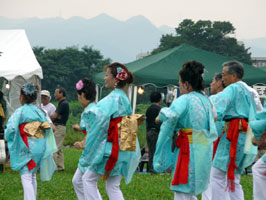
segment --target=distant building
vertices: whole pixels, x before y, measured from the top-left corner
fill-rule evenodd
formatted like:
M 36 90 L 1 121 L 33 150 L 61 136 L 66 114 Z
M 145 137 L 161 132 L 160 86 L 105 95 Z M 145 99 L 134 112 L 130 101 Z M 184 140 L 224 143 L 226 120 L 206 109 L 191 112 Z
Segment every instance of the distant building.
M 266 66 L 266 57 L 253 57 L 251 58 L 252 60 L 252 65 L 257 68 L 260 68 Z
M 242 41 L 237 41 L 237 44 L 241 46 L 244 46 L 244 42 Z
M 144 53 L 140 53 L 136 55 L 136 60 L 138 60 L 148 56 L 152 54 L 150 52 L 146 52 Z

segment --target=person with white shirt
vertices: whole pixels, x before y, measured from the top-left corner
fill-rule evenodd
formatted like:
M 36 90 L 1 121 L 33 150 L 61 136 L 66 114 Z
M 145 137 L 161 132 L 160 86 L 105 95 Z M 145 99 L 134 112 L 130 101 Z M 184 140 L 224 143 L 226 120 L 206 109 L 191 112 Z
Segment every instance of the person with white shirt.
M 41 109 L 46 113 L 46 117 L 47 117 L 49 123 L 50 123 L 54 132 L 55 128 L 55 127 L 50 117 L 52 115 L 55 113 L 56 107 L 51 103 L 50 102 L 51 98 L 50 93 L 48 90 L 42 90 L 41 93 Z
M 55 112 L 56 108 L 52 103 L 50 103 L 51 98 L 50 93 L 48 90 L 42 90 L 41 93 L 41 108 L 45 110 L 48 114 L 49 117 Z

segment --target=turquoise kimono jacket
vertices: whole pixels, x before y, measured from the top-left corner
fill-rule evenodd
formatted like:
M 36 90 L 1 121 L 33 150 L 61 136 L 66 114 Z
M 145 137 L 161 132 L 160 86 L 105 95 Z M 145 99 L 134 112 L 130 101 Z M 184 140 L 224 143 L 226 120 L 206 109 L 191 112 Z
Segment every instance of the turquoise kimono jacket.
M 218 137 L 222 136 L 224 128 L 225 121 L 221 119 L 218 119 L 215 123 L 218 135 Z M 214 102 L 216 100 L 217 96 L 218 95 L 212 95 L 209 97 L 212 102 Z
M 257 139 L 255 140 L 260 140 L 260 138 L 264 133 L 266 129 L 266 110 L 264 107 L 264 110 L 256 114 L 256 120 L 253 121 L 249 124 L 254 134 L 254 137 Z M 266 164 L 266 155 L 265 153 L 262 157 L 262 159 Z
M 253 96 L 251 92 L 240 82 L 236 82 L 228 86 L 221 92 L 217 94 L 215 100 L 212 100 L 217 112 L 218 120 L 228 120 L 234 118 L 246 118 L 249 122 L 254 120 L 256 112 L 256 104 Z M 240 131 L 237 146 L 236 160 L 235 162 L 238 168 L 235 173 L 239 174 L 243 173 L 244 168 L 248 167 L 252 164 L 254 160 L 256 155 L 256 151 L 254 152 L 246 153 L 244 149 L 246 141 L 246 133 L 241 133 Z M 228 167 L 230 159 L 229 155 L 230 151 L 230 142 L 227 138 L 227 131 L 222 137 L 219 143 L 214 160 L 213 161 L 213 166 L 225 172 L 227 172 Z
M 91 126 L 90 121 L 88 116 L 90 111 L 91 111 L 91 107 L 92 108 L 96 105 L 93 101 L 93 103 L 91 103 L 86 107 L 81 115 L 80 128 L 81 130 L 85 130 L 87 134 L 87 137 L 89 137 L 88 134 L 89 134 L 91 130 L 90 129 Z M 82 171 L 80 172 L 85 173 L 87 169 L 87 167 L 82 167 L 80 164 L 80 162 L 82 162 L 84 158 L 84 155 L 83 152 L 79 160 L 80 161 L 78 165 L 78 168 Z
M 89 128 L 89 132 L 86 141 L 85 148 L 82 154 L 82 158 L 79 162 L 79 166 L 80 166 L 101 175 L 103 175 L 105 171 L 105 167 L 111 153 L 112 147 L 112 143 L 107 142 L 109 123 L 112 118 L 127 116 L 132 114 L 130 103 L 128 98 L 123 90 L 116 88 L 107 96 L 97 103 L 97 105 L 92 107 L 86 115 L 86 123 Z M 136 139 L 136 151 L 119 151 L 118 160 L 110 175 L 111 176 L 123 175 L 127 184 L 131 181 L 133 175 L 138 165 L 140 157 L 140 150 L 139 146 L 138 139 Z
M 29 173 L 35 172 L 40 167 L 40 172 L 41 180 L 46 181 L 51 179 L 52 175 L 56 168 L 53 158 L 53 153 L 57 151 L 57 147 L 55 141 L 53 133 L 52 128 L 45 130 L 44 134 L 44 138 L 35 139 L 33 138 L 28 138 L 29 147 L 26 146 L 20 135 L 19 126 L 24 123 L 28 123 L 34 121 L 38 121 L 42 123 L 48 121 L 43 110 L 32 104 L 25 104 L 16 110 L 9 119 L 6 126 L 5 133 L 5 139 L 8 143 L 8 147 L 10 154 L 11 168 L 16 171 L 20 171 L 20 174 Z M 32 159 L 36 163 L 37 167 L 29 171 L 26 164 Z
M 209 180 L 212 159 L 213 143 L 217 138 L 217 133 L 214 121 L 214 117 L 212 111 L 212 106 L 209 99 L 199 92 L 191 92 L 181 96 L 174 101 L 169 108 L 162 108 L 159 114 L 159 119 L 163 122 L 161 126 L 156 148 L 153 164 L 154 168 L 157 172 L 163 172 L 172 166 L 172 178 L 173 180 L 179 154 L 179 148 L 175 148 L 173 153 L 171 150 L 172 139 L 175 131 L 184 128 L 192 128 L 192 144 L 189 144 L 190 150 L 188 184 L 171 185 L 170 190 L 186 193 L 191 193 L 198 195 L 207 189 Z

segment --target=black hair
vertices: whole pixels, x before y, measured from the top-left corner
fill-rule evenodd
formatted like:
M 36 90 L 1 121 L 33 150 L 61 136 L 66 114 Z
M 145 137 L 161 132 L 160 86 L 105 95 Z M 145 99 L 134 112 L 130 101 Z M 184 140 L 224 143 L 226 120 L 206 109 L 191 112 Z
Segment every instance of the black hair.
M 150 96 L 150 99 L 151 103 L 158 103 L 161 99 L 162 98 L 161 93 L 160 93 L 157 91 L 153 91 Z
M 222 81 L 222 87 L 225 88 L 224 82 L 222 80 L 222 73 L 217 73 L 214 75 L 214 79 L 217 81 Z
M 186 81 L 191 85 L 193 90 L 195 91 L 202 92 L 200 91 L 204 90 L 204 86 L 205 86 L 203 78 L 204 68 L 205 68 L 203 64 L 194 60 L 193 61 L 187 62 L 184 63 L 181 70 L 180 69 L 179 74 L 181 78 L 182 83 L 185 83 Z
M 133 74 L 129 71 L 128 70 L 126 66 L 120 63 L 116 62 L 113 63 L 104 67 L 104 71 L 106 71 L 108 67 L 109 69 L 110 67 L 111 73 L 115 79 L 118 73 L 117 70 L 117 68 L 121 67 L 123 69 L 127 72 L 128 76 L 126 80 L 119 80 L 117 83 L 116 87 L 119 88 L 123 88 L 126 84 L 130 84 L 134 82 L 134 78 Z
M 36 101 L 39 90 L 39 86 L 36 84 L 34 84 L 35 88 L 36 88 L 35 92 L 31 95 L 24 94 L 26 93 L 23 91 L 24 86 L 22 87 L 20 91 L 22 96 L 23 96 L 24 102 L 27 104 L 34 103 L 32 102 Z
M 77 90 L 77 92 L 80 96 L 82 92 L 83 94 L 84 92 L 86 100 L 95 101 L 96 95 L 96 87 L 95 83 L 91 80 L 87 78 L 84 78 L 81 80 L 83 84 L 83 86 L 81 90 Z
M 214 79 L 217 81 L 218 81 L 222 80 L 222 73 L 217 73 L 214 75 Z
M 65 96 L 66 98 L 66 92 L 64 88 L 62 87 L 57 87 L 56 90 L 57 88 L 60 94 L 62 93 L 64 98 Z
M 223 63 L 223 67 L 227 67 L 227 72 L 230 74 L 236 73 L 237 77 L 241 80 L 244 75 L 244 68 L 242 64 L 240 62 L 236 61 L 230 61 L 228 62 Z

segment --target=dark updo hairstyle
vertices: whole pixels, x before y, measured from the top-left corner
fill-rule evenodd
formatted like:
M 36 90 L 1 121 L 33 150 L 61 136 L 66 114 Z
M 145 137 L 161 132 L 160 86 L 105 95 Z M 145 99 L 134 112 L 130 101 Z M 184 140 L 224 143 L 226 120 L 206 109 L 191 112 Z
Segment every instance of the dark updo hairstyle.
M 30 83 L 34 85 L 33 89 L 35 89 L 33 93 L 31 94 L 26 94 L 24 90 L 25 85 L 29 83 L 27 83 L 23 85 L 20 91 L 22 96 L 23 96 L 24 102 L 24 103 L 29 104 L 34 102 L 35 101 L 36 101 L 39 90 L 40 89 L 38 85 L 33 83 Z
M 182 68 L 179 72 L 179 74 L 181 78 L 182 83 L 185 83 L 186 81 L 191 85 L 193 90 L 195 91 L 202 92 L 200 91 L 204 90 L 204 82 L 203 77 L 204 69 L 204 65 L 199 62 L 192 60 L 194 61 L 187 62 L 183 64 Z
M 128 76 L 126 80 L 116 80 L 118 81 L 116 87 L 119 88 L 123 88 L 126 84 L 130 84 L 134 82 L 134 77 L 132 73 L 128 71 L 127 67 L 124 65 L 120 63 L 116 62 L 113 63 L 104 67 L 104 71 L 106 72 L 107 68 L 109 68 L 114 78 L 116 78 L 117 74 L 118 74 L 117 69 L 118 67 L 119 69 L 119 67 L 123 69 L 127 72 Z
M 77 92 L 80 96 L 82 92 L 83 94 L 84 92 L 86 100 L 95 101 L 96 95 L 96 87 L 95 83 L 91 80 L 87 78 L 84 78 L 80 81 L 82 81 L 83 85 L 82 89 L 78 90 L 77 88 Z

